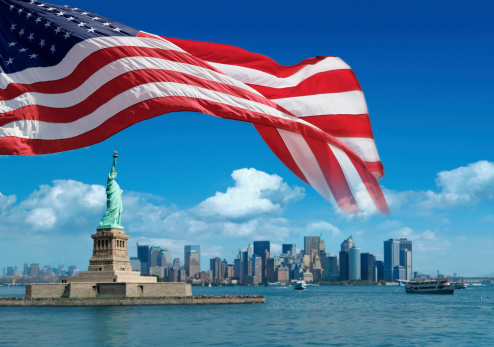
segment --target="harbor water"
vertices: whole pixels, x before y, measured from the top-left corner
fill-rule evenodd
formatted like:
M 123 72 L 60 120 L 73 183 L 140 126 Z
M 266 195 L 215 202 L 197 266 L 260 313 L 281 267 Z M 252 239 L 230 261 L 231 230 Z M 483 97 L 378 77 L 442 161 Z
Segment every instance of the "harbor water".
M 426 346 L 430 345 L 447 346 L 492 346 L 494 342 L 494 286 L 470 287 L 463 290 L 455 290 L 454 295 L 407 295 L 402 287 L 316 286 L 309 286 L 302 292 L 289 287 L 193 287 L 193 294 L 218 295 L 259 294 L 266 296 L 266 303 L 243 305 L 96 307 L 0 307 L 0 346 L 153 346 L 157 345 L 178 346 L 213 346 L 220 345 L 243 346 L 289 346 L 312 345 L 359 346 L 365 345 L 384 346 Z M 24 287 L 0 287 L 0 297 L 23 296 Z

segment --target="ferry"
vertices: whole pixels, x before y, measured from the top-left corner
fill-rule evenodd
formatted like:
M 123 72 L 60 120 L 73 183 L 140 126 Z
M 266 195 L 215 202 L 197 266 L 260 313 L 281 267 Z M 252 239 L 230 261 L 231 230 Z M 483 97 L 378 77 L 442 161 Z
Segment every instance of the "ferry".
M 406 293 L 413 294 L 453 294 L 455 287 L 447 280 L 428 280 L 426 281 L 421 281 L 409 282 L 405 284 Z
M 452 282 L 452 285 L 453 283 L 455 289 L 466 289 L 468 285 L 467 283 L 463 282 Z
M 306 285 L 305 281 L 297 281 L 294 287 L 295 290 L 304 290 L 306 289 Z

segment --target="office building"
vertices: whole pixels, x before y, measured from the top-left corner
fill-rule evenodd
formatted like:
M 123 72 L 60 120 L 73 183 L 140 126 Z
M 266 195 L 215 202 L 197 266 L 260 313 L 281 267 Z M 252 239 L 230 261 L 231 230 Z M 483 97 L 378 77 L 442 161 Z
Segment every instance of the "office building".
M 296 256 L 296 245 L 294 244 L 283 244 L 282 247 L 282 254 Z
M 341 245 L 341 249 L 339 253 L 339 261 L 340 265 L 339 274 L 339 279 L 342 281 L 349 280 L 350 268 L 349 257 L 349 253 L 351 248 L 355 247 L 355 243 L 352 236 L 351 236 L 344 241 L 343 241 Z
M 254 241 L 253 246 L 253 254 L 257 255 L 257 256 L 261 257 L 262 261 L 262 272 L 261 281 L 262 283 L 266 283 L 267 270 L 267 260 L 270 256 L 270 241 Z
M 312 250 L 316 250 L 317 253 L 319 250 L 320 236 L 305 236 L 304 239 L 304 255 L 309 255 L 310 258 L 312 254 Z
M 223 264 L 220 258 L 218 257 L 213 258 L 215 259 L 210 259 L 210 270 L 212 274 L 212 282 L 219 283 L 224 279 L 224 273 Z
M 355 246 L 349 249 L 349 280 L 360 280 L 361 278 L 361 249 Z
M 394 282 L 393 270 L 395 266 L 399 266 L 400 260 L 400 243 L 398 240 L 391 239 L 384 241 L 384 280 L 387 282 Z
M 376 260 L 373 267 L 373 280 L 376 281 L 383 281 L 384 279 L 384 263 L 385 262 Z
M 185 245 L 184 248 L 184 264 L 185 262 L 187 253 L 193 251 L 197 252 L 199 259 L 199 268 L 201 268 L 200 260 L 201 258 L 200 245 Z
M 412 268 L 412 240 L 408 240 L 405 238 L 401 238 L 400 240 L 399 238 L 400 246 L 400 266 L 403 266 L 405 270 L 405 280 L 409 281 L 411 280 L 413 275 Z M 404 252 L 403 254 L 402 256 L 402 252 Z
M 160 263 L 162 267 L 167 268 L 171 268 L 172 266 L 172 255 L 170 251 L 166 248 L 162 249 L 159 255 L 160 257 Z
M 34 277 L 39 277 L 40 275 L 40 269 L 39 264 L 33 263 L 35 264 L 30 264 L 30 268 L 31 276 Z
M 180 270 L 181 265 L 180 263 L 180 259 L 178 258 L 174 258 L 172 265 L 172 268 L 176 271 Z
M 137 256 L 139 260 L 141 263 L 141 275 L 148 275 L 149 273 L 149 246 L 147 245 L 141 245 L 137 244 Z
M 185 261 L 185 272 L 187 277 L 193 278 L 196 274 L 200 273 L 199 256 L 199 254 L 194 250 L 192 250 L 186 254 Z
M 138 257 L 130 257 L 130 262 L 132 270 L 133 271 L 140 272 L 141 270 L 141 263 Z M 69 266 L 69 270 L 70 272 L 70 268 Z
M 384 280 L 388 282 L 399 280 L 411 280 L 412 276 L 412 241 L 403 238 L 398 240 L 392 239 L 384 241 Z
M 339 276 L 338 262 L 338 258 L 335 256 L 326 256 L 326 258 L 324 266 L 323 278 L 329 280 L 337 280 Z
M 361 280 L 370 281 L 374 281 L 374 273 L 373 271 L 376 258 L 373 254 L 367 253 L 362 253 L 361 256 Z
M 160 251 L 161 253 L 161 248 L 159 245 L 155 244 L 150 248 L 149 253 L 149 267 L 160 267 L 161 265 L 161 258 Z

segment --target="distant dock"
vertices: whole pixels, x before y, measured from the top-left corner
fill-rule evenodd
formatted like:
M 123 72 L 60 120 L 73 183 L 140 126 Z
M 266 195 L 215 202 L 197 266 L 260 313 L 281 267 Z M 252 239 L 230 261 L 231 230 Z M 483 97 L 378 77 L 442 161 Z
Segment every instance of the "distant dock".
M 31 306 L 42 307 L 68 307 L 91 306 L 141 306 L 164 305 L 212 305 L 235 304 L 246 304 L 265 303 L 266 299 L 262 296 L 252 295 L 224 296 L 201 296 L 181 297 L 166 297 L 154 298 L 156 297 L 142 298 L 84 298 L 76 299 L 72 298 L 34 299 L 30 299 L 14 297 L 6 298 L 0 298 L 0 306 L 33 307 Z

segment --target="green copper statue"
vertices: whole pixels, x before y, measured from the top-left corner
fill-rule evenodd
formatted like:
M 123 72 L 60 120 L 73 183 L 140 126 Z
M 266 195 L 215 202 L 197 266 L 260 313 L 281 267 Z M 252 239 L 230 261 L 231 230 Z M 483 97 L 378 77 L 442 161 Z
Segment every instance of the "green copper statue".
M 115 150 L 113 157 L 113 164 L 110 172 L 108 176 L 106 192 L 107 196 L 107 209 L 101 220 L 100 220 L 98 228 L 123 228 L 121 225 L 122 201 L 122 196 L 123 192 L 120 188 L 118 184 L 115 180 L 117 176 L 117 172 L 115 169 L 116 161 L 118 156 Z

